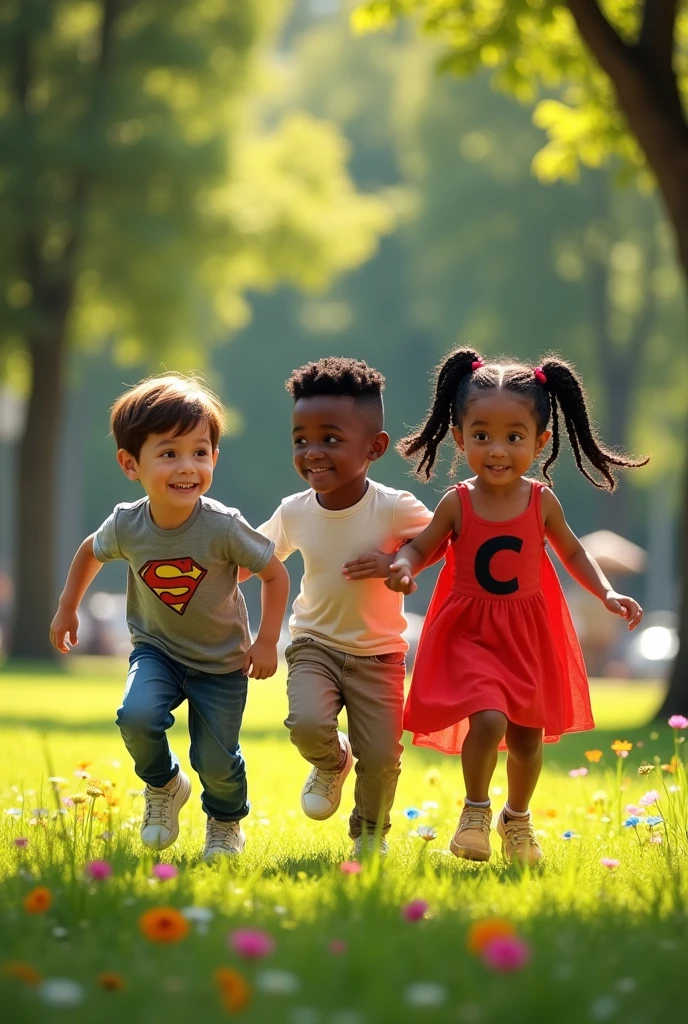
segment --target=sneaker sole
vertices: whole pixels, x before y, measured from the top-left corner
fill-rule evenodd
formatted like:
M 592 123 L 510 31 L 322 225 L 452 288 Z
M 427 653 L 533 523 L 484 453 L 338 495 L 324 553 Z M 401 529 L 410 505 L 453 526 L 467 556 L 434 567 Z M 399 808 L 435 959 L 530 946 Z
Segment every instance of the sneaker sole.
M 465 859 L 474 861 L 485 862 L 489 861 L 492 851 L 487 852 L 461 846 L 452 840 L 450 843 L 450 850 L 453 855 L 460 859 Z
M 172 811 L 174 827 L 168 840 L 164 843 L 152 844 L 146 844 L 142 837 L 143 845 L 151 849 L 161 850 L 169 848 L 177 839 L 179 835 L 179 814 L 181 810 L 190 797 L 191 789 L 191 784 L 189 778 L 184 774 L 180 772 L 180 785 L 173 798 L 172 807 Z
M 327 812 L 319 814 L 310 812 L 306 807 L 304 803 L 304 794 L 303 789 L 301 795 L 301 806 L 303 811 L 306 816 L 313 820 L 326 820 L 336 813 L 340 805 L 343 785 L 353 765 L 353 757 L 350 744 L 347 736 L 339 731 L 340 742 L 344 742 L 346 747 L 347 755 L 345 763 L 339 775 L 336 793 L 336 798 L 332 806 Z

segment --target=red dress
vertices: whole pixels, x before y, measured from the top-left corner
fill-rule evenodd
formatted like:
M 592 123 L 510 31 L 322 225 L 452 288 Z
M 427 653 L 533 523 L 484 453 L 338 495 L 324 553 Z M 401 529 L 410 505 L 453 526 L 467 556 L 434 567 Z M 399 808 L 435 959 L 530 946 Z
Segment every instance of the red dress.
M 562 733 L 594 729 L 586 671 L 580 646 L 558 578 L 547 554 L 541 508 L 542 484 L 533 480 L 529 505 L 523 514 L 504 522 L 491 522 L 478 517 L 473 510 L 468 487 L 462 483 L 456 485 L 462 508 L 461 534 L 451 543 L 424 622 L 404 714 L 404 728 L 414 733 L 413 743 L 451 754 L 460 753 L 468 728 L 468 716 L 483 710 L 499 710 L 516 725 L 543 729 L 545 742 L 556 742 Z

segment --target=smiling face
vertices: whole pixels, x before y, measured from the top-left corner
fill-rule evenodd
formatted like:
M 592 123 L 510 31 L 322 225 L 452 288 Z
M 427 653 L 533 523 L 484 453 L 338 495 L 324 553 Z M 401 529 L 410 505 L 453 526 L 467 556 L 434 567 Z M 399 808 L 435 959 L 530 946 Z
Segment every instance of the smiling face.
M 366 403 L 347 396 L 331 395 L 321 395 L 301 398 L 295 402 L 292 418 L 293 459 L 296 470 L 318 495 L 337 496 L 339 507 L 348 507 L 342 501 L 354 504 L 365 491 L 367 471 L 370 463 L 384 454 L 389 443 L 389 436 L 378 428 L 378 419 Z
M 549 440 L 550 432 L 546 430 L 538 434 L 536 420 L 529 402 L 519 398 L 507 390 L 491 390 L 478 392 L 479 396 L 469 402 L 461 426 L 451 428 L 458 445 L 465 454 L 467 462 L 474 473 L 486 483 L 497 486 L 512 483 L 526 474 Z
M 117 455 L 118 462 L 129 479 L 140 481 L 153 506 L 161 510 L 191 514 L 198 498 L 210 488 L 219 451 L 212 448 L 208 423 L 204 420 L 200 420 L 186 433 L 175 436 L 173 431 L 148 435 L 141 448 L 138 460 L 123 449 L 119 449 Z

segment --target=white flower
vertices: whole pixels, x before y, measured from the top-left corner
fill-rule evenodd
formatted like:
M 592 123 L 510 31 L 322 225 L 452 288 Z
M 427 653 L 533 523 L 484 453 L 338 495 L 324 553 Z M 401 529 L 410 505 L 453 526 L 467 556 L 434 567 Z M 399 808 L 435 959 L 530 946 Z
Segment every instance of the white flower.
M 23 812 L 21 808 L 10 808 L 5 810 L 5 814 L 9 816 L 16 817 L 21 817 Z
M 286 971 L 273 969 L 260 972 L 256 978 L 256 988 L 264 993 L 272 995 L 291 995 L 298 991 L 300 987 L 300 979 L 295 975 Z
M 416 834 L 417 836 L 427 842 L 437 839 L 437 832 L 432 826 L 421 826 L 423 825 L 417 827 Z
M 49 815 L 49 810 L 45 808 L 37 808 L 33 809 L 32 813 L 35 818 L 48 817 Z
M 73 774 L 77 777 L 85 780 L 90 778 L 90 774 L 84 770 L 75 770 Z
M 432 1007 L 441 1005 L 447 1000 L 447 991 L 445 987 L 436 983 L 428 982 L 417 982 L 407 987 L 404 992 L 404 996 L 405 1002 L 412 1006 L 425 1007 Z
M 618 1009 L 618 1004 L 617 1000 L 610 996 L 602 996 L 593 1002 L 590 1007 L 590 1016 L 595 1020 L 606 1021 L 615 1015 Z
M 83 1001 L 85 994 L 84 988 L 79 984 L 69 979 L 61 978 L 46 979 L 39 987 L 38 992 L 39 998 L 44 1002 L 51 1005 L 65 1007 L 77 1006 Z
M 188 920 L 193 923 L 207 925 L 213 920 L 214 912 L 210 908 L 199 906 L 187 906 L 181 910 L 182 915 Z
M 437 801 L 429 800 L 422 803 L 422 809 L 427 810 L 436 810 L 439 808 L 439 804 Z

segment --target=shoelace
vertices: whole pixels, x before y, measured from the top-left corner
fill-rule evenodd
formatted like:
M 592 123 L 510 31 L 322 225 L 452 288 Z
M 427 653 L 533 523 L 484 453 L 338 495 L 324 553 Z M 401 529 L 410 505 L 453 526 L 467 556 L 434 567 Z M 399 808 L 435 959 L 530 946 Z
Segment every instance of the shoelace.
M 462 819 L 460 824 L 460 828 L 478 828 L 489 834 L 489 823 L 488 816 L 483 808 L 477 808 L 470 805 L 466 805 L 462 814 Z
M 334 790 L 339 774 L 337 771 L 333 772 L 320 769 L 315 769 L 308 782 L 307 791 L 329 798 Z
M 526 843 L 538 845 L 534 834 L 530 818 L 524 819 L 514 818 L 504 822 L 505 830 L 510 841 L 516 846 Z
M 170 801 L 172 796 L 172 792 L 168 790 L 158 790 L 148 787 L 146 791 L 146 808 L 144 818 L 144 826 L 151 825 L 164 825 L 168 816 L 168 810 Z
M 230 839 L 238 839 L 239 833 L 239 826 L 238 822 L 221 822 L 209 817 L 208 822 L 206 841 L 208 848 L 219 846 L 223 848 L 233 848 Z

